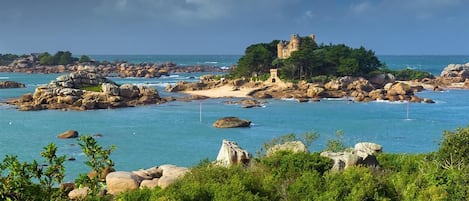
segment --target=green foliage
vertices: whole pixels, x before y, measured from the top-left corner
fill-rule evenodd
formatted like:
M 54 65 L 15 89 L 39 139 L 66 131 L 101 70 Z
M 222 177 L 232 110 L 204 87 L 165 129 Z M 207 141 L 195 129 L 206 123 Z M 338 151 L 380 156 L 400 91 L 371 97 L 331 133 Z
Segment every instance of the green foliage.
M 277 56 L 276 51 L 277 43 L 280 41 L 273 41 L 270 43 L 265 43 L 255 44 L 250 46 L 246 49 L 245 54 L 239 59 L 236 67 L 230 72 L 230 76 L 234 78 L 251 77 L 253 73 L 262 74 L 270 72 L 271 65 Z
M 0 198 L 2 200 L 60 200 L 66 198 L 62 190 L 62 189 L 55 187 L 61 183 L 64 177 L 64 168 L 63 164 L 65 160 L 65 156 L 57 156 L 57 147 L 52 143 L 45 147 L 41 155 L 45 160 L 43 165 L 39 165 L 35 159 L 32 163 L 24 162 L 20 162 L 16 156 L 6 156 L 0 166 L 1 179 Z M 39 181 L 39 184 L 38 184 L 33 181 Z
M 80 175 L 78 179 L 74 182 L 78 184 L 89 187 L 92 195 L 97 195 L 103 186 L 102 182 L 100 177 L 105 169 L 114 166 L 114 162 L 110 159 L 110 155 L 115 148 L 114 146 L 109 147 L 111 148 L 106 149 L 101 146 L 97 142 L 92 136 L 88 135 L 80 136 L 78 143 L 82 150 L 85 155 L 89 160 L 84 163 L 91 168 L 91 170 L 97 173 L 96 177 L 89 178 L 88 176 L 84 174 Z
M 101 92 L 102 90 L 102 84 L 98 84 L 100 85 L 90 86 L 84 86 L 79 89 L 83 90 L 97 92 Z
M 150 200 L 198 200 L 202 201 L 209 200 L 219 201 L 230 200 L 237 200 L 241 201 L 246 200 L 271 200 L 261 186 L 260 177 L 255 176 L 262 173 L 255 170 L 244 169 L 243 167 L 235 166 L 227 168 L 215 166 L 200 166 L 195 168 L 181 180 L 168 187 L 163 191 L 156 189 Z
M 327 141 L 327 146 L 325 150 L 326 151 L 338 152 L 343 151 L 347 148 L 344 142 L 343 137 L 344 136 L 344 132 L 340 130 L 339 130 L 335 132 L 336 139 L 331 139 Z
M 58 51 L 55 55 L 51 55 L 47 52 L 43 53 L 38 56 L 40 65 L 64 65 L 71 64 L 78 60 L 77 58 L 73 57 L 72 56 L 71 52 L 67 51 Z
M 270 142 L 264 143 L 263 147 L 261 149 L 258 153 L 258 155 L 263 154 L 265 154 L 268 150 L 274 146 L 279 144 L 283 144 L 287 142 L 296 141 L 300 141 L 304 143 L 307 149 L 312 143 L 312 142 L 316 140 L 319 136 L 319 134 L 315 131 L 311 131 L 309 132 L 303 133 L 301 137 L 297 137 L 296 134 L 292 133 L 281 136 L 277 138 L 273 138 Z
M 78 61 L 81 63 L 91 62 L 91 58 L 89 56 L 85 55 L 81 55 Z
M 1 176 L 2 174 L 1 181 L 0 198 L 3 200 L 33 200 L 37 192 L 38 186 L 31 181 L 35 177 L 38 169 L 38 165 L 36 161 L 30 163 L 24 162 L 20 162 L 16 156 L 7 155 L 4 159 L 0 166 Z
M 38 176 L 40 183 L 42 187 L 46 191 L 45 195 L 49 197 L 49 200 L 52 200 L 63 197 L 63 192 L 59 190 L 54 190 L 54 186 L 59 184 L 63 181 L 65 174 L 65 168 L 63 164 L 66 159 L 65 155 L 61 156 L 57 156 L 57 148 L 55 144 L 51 143 L 48 146 L 44 147 L 44 151 L 40 154 L 45 160 L 46 169 L 40 168 L 39 171 Z
M 386 190 L 384 185 L 382 185 L 378 177 L 373 173 L 371 169 L 364 167 L 351 167 L 341 172 L 332 172 L 325 175 L 324 179 L 325 192 L 319 195 L 318 200 L 377 200 L 385 200 L 386 196 Z
M 254 44 L 247 48 L 244 55 L 239 60 L 236 68 L 231 72 L 231 76 L 235 78 L 243 77 L 250 77 L 254 71 L 259 74 L 268 73 L 270 68 L 278 68 L 282 79 L 294 81 L 301 80 L 310 80 L 314 77 L 321 76 L 362 76 L 366 77 L 370 72 L 378 70 L 383 66 L 373 51 L 367 50 L 363 47 L 357 48 L 352 48 L 342 44 L 336 45 L 331 44 L 327 45 L 318 45 L 309 37 L 302 37 L 300 46 L 298 50 L 292 53 L 290 57 L 286 59 L 278 59 L 276 46 L 279 42 L 277 39 L 268 44 L 264 43 Z
M 4 65 L 8 65 L 14 61 L 16 59 L 20 57 L 18 55 L 10 54 L 0 54 L 0 66 Z
M 396 70 L 392 70 L 385 68 L 380 69 L 380 72 L 389 73 L 390 73 L 394 75 L 396 80 L 405 80 L 403 81 L 412 80 L 418 80 L 426 78 L 434 78 L 434 77 L 431 73 L 424 71 L 409 69 Z
M 469 155 L 466 153 L 469 153 L 469 126 L 465 128 L 457 128 L 456 131 L 444 131 L 442 140 L 441 140 L 439 149 L 437 153 L 438 160 L 446 167 L 469 168 Z
M 38 56 L 39 60 L 39 64 L 42 65 L 55 65 L 54 57 L 47 52 L 46 52 L 44 53 L 43 53 Z

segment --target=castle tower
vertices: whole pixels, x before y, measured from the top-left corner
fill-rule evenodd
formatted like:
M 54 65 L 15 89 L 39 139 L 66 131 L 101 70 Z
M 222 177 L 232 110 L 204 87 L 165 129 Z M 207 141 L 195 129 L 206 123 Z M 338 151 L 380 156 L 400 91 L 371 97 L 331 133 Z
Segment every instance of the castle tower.
M 292 33 L 290 42 L 291 46 L 290 53 L 291 55 L 291 52 L 299 50 L 300 44 L 300 39 L 298 35 L 299 34 L 293 34 Z
M 315 40 L 316 38 L 314 34 L 311 34 L 310 37 L 315 43 L 317 41 Z
M 289 58 L 294 51 L 298 51 L 300 48 L 301 43 L 301 39 L 299 35 L 297 34 L 291 34 L 291 37 L 289 42 L 287 44 L 287 41 L 280 41 L 277 45 L 277 57 L 280 59 L 284 59 Z M 312 34 L 309 36 L 315 43 L 316 41 L 315 40 L 316 38 L 314 34 Z
M 283 41 L 280 41 L 277 45 L 277 57 L 281 59 L 285 58 L 284 57 L 284 54 L 283 54 L 285 47 L 285 45 Z

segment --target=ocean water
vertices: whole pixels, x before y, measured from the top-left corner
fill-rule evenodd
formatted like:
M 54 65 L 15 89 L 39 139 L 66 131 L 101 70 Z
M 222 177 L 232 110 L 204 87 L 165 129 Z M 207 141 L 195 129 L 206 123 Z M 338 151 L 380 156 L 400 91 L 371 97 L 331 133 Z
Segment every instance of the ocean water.
M 191 166 L 206 158 L 211 160 L 215 159 L 223 139 L 234 140 L 253 154 L 261 148 L 262 144 L 276 137 L 291 133 L 300 134 L 315 130 L 321 137 L 311 145 L 311 150 L 316 151 L 323 150 L 328 139 L 334 139 L 336 130 L 341 130 L 345 133 L 344 142 L 351 146 L 360 141 L 374 142 L 383 145 L 385 152 L 414 153 L 430 152 L 437 150 L 443 130 L 453 130 L 458 127 L 466 127 L 469 123 L 468 90 L 450 90 L 442 92 L 424 91 L 417 95 L 433 99 L 437 103 L 431 104 L 375 102 L 365 103 L 352 103 L 339 99 L 323 100 L 313 103 L 298 103 L 292 100 L 268 100 L 264 107 L 245 109 L 237 105 L 224 105 L 223 101 L 233 99 L 215 99 L 187 102 L 171 102 L 166 104 L 107 110 L 81 111 L 63 111 L 51 110 L 28 112 L 19 111 L 8 105 L 0 105 L 0 155 L 17 155 L 23 160 L 41 159 L 39 153 L 48 143 L 52 142 L 58 145 L 60 153 L 78 159 L 74 161 L 66 161 L 66 180 L 72 181 L 78 174 L 89 170 L 83 163 L 86 159 L 80 150 L 75 139 L 57 139 L 57 134 L 70 129 L 77 130 L 81 135 L 100 133 L 104 136 L 96 139 L 104 146 L 114 145 L 118 147 L 111 157 L 115 162 L 117 169 L 127 171 L 169 163 L 184 166 Z M 394 68 L 406 68 L 431 69 L 436 72 L 442 70 L 448 63 L 468 63 L 469 57 L 455 56 L 382 56 L 382 60 Z M 0 101 L 27 93 L 32 93 L 38 85 L 47 83 L 59 75 L 8 73 L 0 73 L 0 80 L 13 80 L 25 83 L 27 87 L 22 89 L 0 89 Z M 165 86 L 182 80 L 195 82 L 202 73 L 190 73 L 152 79 L 134 78 L 110 78 L 118 83 L 132 83 L 156 87 L 162 96 L 182 96 L 164 91 Z M 216 119 L 226 116 L 236 116 L 253 121 L 251 128 L 219 129 L 211 127 Z M 215 56 L 183 56 L 189 66 L 191 62 L 218 62 L 223 66 L 232 65 L 240 56 L 232 56 L 218 61 Z M 178 63 L 177 56 L 170 56 Z

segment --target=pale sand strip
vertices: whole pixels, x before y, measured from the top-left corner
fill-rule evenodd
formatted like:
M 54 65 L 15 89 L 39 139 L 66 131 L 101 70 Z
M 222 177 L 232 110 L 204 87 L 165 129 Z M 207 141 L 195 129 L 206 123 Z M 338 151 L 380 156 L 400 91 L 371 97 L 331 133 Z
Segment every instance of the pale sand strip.
M 246 95 L 248 94 L 252 91 L 257 89 L 259 88 L 239 88 L 239 90 L 233 90 L 233 86 L 222 86 L 222 87 L 205 90 L 187 91 L 179 91 L 182 93 L 193 95 L 199 95 L 206 96 L 212 98 L 234 97 L 244 98 L 249 96 Z

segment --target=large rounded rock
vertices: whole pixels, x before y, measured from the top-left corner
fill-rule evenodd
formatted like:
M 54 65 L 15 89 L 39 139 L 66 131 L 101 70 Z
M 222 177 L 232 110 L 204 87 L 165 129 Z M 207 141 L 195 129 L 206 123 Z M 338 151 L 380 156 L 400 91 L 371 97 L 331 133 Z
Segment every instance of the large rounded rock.
M 251 123 L 251 121 L 238 118 L 239 117 L 225 117 L 216 121 L 213 125 L 214 127 L 219 128 L 228 128 L 245 127 L 249 127 Z
M 57 136 L 58 138 L 62 139 L 77 138 L 79 134 L 78 131 L 72 130 L 68 130 L 62 133 Z
M 158 180 L 158 186 L 162 188 L 165 188 L 176 181 L 182 177 L 191 170 L 185 167 L 180 167 L 173 165 L 167 164 L 165 165 L 158 166 L 160 167 L 158 168 L 162 170 L 162 175 Z
M 68 193 L 68 198 L 72 200 L 82 200 L 86 198 L 87 196 L 91 191 L 89 188 L 90 187 L 84 187 L 82 188 L 74 189 Z
M 387 93 L 389 96 L 402 95 L 411 94 L 412 92 L 410 85 L 401 82 L 397 82 L 397 83 L 392 84 L 387 92 Z
M 119 94 L 119 87 L 117 85 L 110 83 L 103 83 L 101 87 L 102 87 L 102 89 L 103 93 L 113 96 L 118 96 Z
M 114 195 L 118 194 L 122 192 L 138 189 L 141 181 L 139 177 L 131 172 L 117 171 L 118 172 L 113 172 L 109 173 L 106 177 L 106 184 L 108 189 L 108 193 Z
M 122 97 L 127 98 L 134 98 L 138 97 L 140 92 L 139 91 L 138 87 L 134 85 L 130 84 L 124 84 L 119 87 L 119 93 Z

